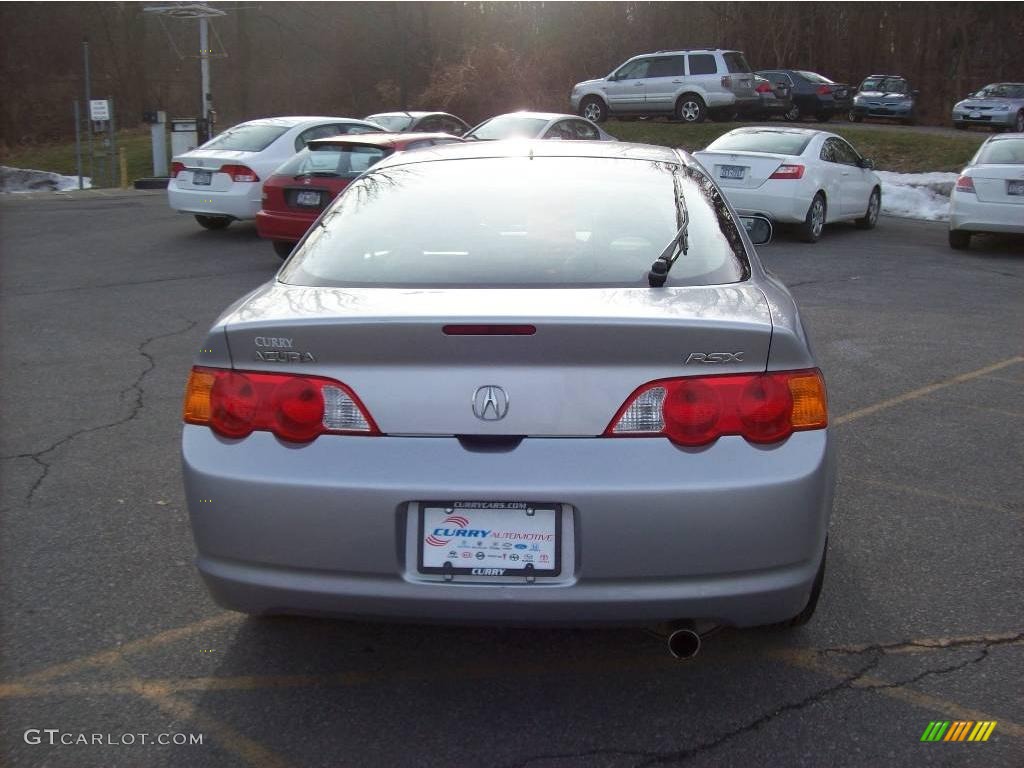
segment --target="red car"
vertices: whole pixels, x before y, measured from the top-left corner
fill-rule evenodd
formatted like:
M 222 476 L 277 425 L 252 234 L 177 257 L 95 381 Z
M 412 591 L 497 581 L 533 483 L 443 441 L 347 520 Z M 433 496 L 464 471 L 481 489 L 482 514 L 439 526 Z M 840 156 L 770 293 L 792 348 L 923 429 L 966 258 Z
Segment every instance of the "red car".
M 460 141 L 457 137 L 442 133 L 368 133 L 311 140 L 306 147 L 277 169 L 265 182 L 262 191 L 262 209 L 255 215 L 259 237 L 272 240 L 275 252 L 284 259 L 321 213 L 350 182 L 381 159 L 395 152 Z

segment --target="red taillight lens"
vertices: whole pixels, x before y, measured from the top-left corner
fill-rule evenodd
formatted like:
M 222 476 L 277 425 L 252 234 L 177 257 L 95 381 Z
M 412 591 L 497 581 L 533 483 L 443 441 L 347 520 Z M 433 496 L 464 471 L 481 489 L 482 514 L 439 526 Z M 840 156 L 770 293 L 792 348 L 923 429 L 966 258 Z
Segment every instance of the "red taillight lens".
M 822 84 L 817 87 L 816 92 L 819 95 L 828 95 L 832 94 L 833 90 L 830 86 Z
M 762 83 L 755 88 L 757 93 L 768 93 L 772 92 L 771 86 L 767 83 Z
M 955 187 L 957 191 L 963 192 L 976 193 L 972 178 L 966 175 L 962 175 L 958 177 Z
M 355 393 L 345 385 L 331 379 L 290 374 L 272 374 L 197 367 L 192 370 L 186 391 L 183 419 L 188 423 L 208 426 L 225 437 L 242 438 L 257 430 L 273 432 L 280 439 L 292 442 L 308 442 L 325 433 L 379 435 L 379 430 Z
M 180 162 L 172 162 L 170 174 L 172 178 L 176 178 L 179 173 L 185 169 L 185 165 Z
M 769 177 L 770 179 L 783 180 L 797 180 L 802 178 L 805 168 L 803 165 L 795 164 L 783 164 Z
M 825 387 L 820 371 L 814 370 L 669 379 L 651 382 L 640 388 L 629 397 L 603 434 L 615 437 L 668 437 L 673 443 L 686 446 L 706 445 L 725 435 L 739 435 L 753 443 L 772 443 L 782 441 L 796 431 L 824 428 L 827 424 L 827 403 Z
M 232 181 L 239 182 L 256 182 L 260 180 L 257 174 L 253 170 L 246 166 L 242 165 L 223 165 L 218 172 L 230 174 Z

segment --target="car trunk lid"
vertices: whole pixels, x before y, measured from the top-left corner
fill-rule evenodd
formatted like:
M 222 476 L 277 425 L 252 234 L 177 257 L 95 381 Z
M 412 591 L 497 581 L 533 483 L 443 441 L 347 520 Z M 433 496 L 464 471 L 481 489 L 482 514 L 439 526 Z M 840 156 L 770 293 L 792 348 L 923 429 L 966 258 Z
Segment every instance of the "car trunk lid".
M 704 150 L 693 153 L 695 157 L 703 164 L 720 186 L 730 188 L 754 189 L 761 186 L 786 162 L 797 162 L 794 158 L 783 154 L 748 152 L 733 152 L 726 150 Z
M 969 169 L 969 175 L 973 182 L 976 196 L 979 201 L 1024 205 L 1024 165 L 1018 164 L 991 164 L 978 166 Z

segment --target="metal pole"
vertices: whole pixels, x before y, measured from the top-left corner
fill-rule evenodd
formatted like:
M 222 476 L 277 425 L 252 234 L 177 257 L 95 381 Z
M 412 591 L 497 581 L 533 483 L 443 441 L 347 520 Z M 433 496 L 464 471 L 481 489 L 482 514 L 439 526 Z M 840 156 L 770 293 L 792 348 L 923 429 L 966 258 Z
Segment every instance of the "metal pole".
M 202 15 L 199 19 L 200 43 L 201 79 L 202 95 L 202 117 L 205 122 L 208 118 L 210 98 L 210 52 L 208 38 L 208 19 Z
M 116 150 L 115 129 L 114 102 L 112 97 L 108 97 L 109 121 L 108 119 L 109 141 L 109 157 L 110 187 L 116 187 Z
M 77 99 L 74 102 L 75 143 L 76 165 L 78 180 L 78 187 L 80 191 L 84 188 L 82 166 L 80 127 L 80 118 L 79 103 Z
M 89 44 L 87 39 L 83 41 L 83 49 L 85 72 L 85 102 L 88 150 L 90 178 L 95 179 L 95 172 L 93 158 L 93 129 L 91 117 L 91 88 L 90 67 Z

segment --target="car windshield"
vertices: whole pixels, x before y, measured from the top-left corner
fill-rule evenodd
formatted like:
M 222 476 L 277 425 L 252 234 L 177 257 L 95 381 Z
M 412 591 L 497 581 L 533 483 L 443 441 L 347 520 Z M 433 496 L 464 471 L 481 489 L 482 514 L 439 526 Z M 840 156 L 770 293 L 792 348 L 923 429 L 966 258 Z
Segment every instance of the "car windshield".
M 1024 164 L 1024 138 L 1004 138 L 996 141 L 992 141 L 983 146 L 978 158 L 975 164 Z
M 896 93 L 905 94 L 909 90 L 907 82 L 901 78 L 868 78 L 860 85 L 860 91 L 872 91 L 888 93 Z
M 973 95 L 980 98 L 994 97 L 999 98 L 1024 98 L 1024 84 L 1016 83 L 1001 83 L 999 84 L 991 84 L 986 86 Z
M 366 121 L 374 123 L 392 132 L 401 132 L 410 127 L 413 121 L 412 117 L 407 115 L 389 114 L 380 114 L 367 116 Z
M 314 175 L 323 176 L 333 176 L 349 179 L 355 178 L 381 159 L 391 152 L 379 147 L 342 144 L 323 144 L 306 147 L 277 169 L 276 174 L 290 176 Z
M 276 124 L 258 123 L 245 123 L 229 129 L 202 145 L 200 149 L 212 149 L 259 152 L 265 149 L 290 128 Z
M 499 140 L 513 138 L 535 138 L 549 121 L 542 118 L 536 118 L 510 115 L 493 118 L 482 124 L 466 135 L 466 139 L 489 140 Z
M 791 155 L 801 155 L 811 139 L 811 134 L 772 130 L 730 132 L 722 136 L 710 144 L 706 149 L 713 150 L 749 151 Z
M 799 71 L 798 74 L 802 76 L 806 80 L 813 83 L 830 84 L 836 84 L 832 80 L 817 73 L 806 71 Z
M 375 169 L 351 185 L 330 208 L 278 276 L 282 283 L 311 286 L 403 287 L 646 287 L 651 266 L 679 230 L 678 188 L 688 214 L 688 253 L 679 257 L 668 278 L 667 286 L 734 283 L 750 275 L 743 241 L 721 195 L 701 170 L 668 163 L 624 158 L 516 157 L 425 161 Z

